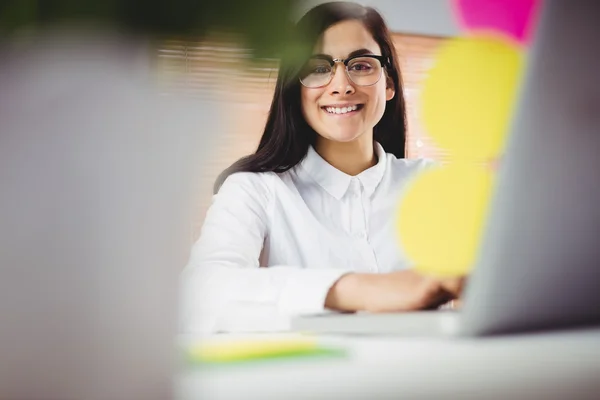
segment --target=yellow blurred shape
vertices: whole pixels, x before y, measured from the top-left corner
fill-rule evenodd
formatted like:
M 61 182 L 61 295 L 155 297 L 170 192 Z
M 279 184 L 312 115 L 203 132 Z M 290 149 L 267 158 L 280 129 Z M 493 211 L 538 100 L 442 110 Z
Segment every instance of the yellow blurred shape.
M 454 157 L 466 157 L 472 159 L 487 159 L 497 157 L 502 151 L 522 68 L 523 56 L 518 45 L 500 37 L 487 36 L 451 39 L 439 49 L 435 63 L 424 82 L 421 111 L 423 123 L 427 132 L 437 145 L 446 150 Z
M 492 188 L 493 173 L 488 169 L 472 164 L 455 164 L 434 168 L 424 172 L 410 183 L 398 207 L 396 226 L 401 246 L 414 265 L 415 269 L 428 274 L 447 276 L 463 275 L 468 273 L 473 265 L 478 248 Z
M 316 341 L 311 339 L 277 339 L 273 340 L 250 340 L 215 342 L 208 342 L 192 346 L 189 350 L 189 355 L 192 360 L 210 363 L 217 363 L 241 361 L 259 359 L 281 356 L 293 356 L 313 352 L 318 349 Z

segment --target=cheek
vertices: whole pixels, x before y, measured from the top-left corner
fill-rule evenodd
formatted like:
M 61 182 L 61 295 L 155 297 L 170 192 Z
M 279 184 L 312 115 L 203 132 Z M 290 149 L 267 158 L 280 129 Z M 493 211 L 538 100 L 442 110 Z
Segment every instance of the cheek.
M 369 94 L 370 102 L 372 105 L 370 115 L 378 120 L 382 117 L 385 111 L 386 103 L 387 103 L 386 98 L 386 89 L 384 85 L 380 87 L 379 86 L 371 88 L 372 89 Z

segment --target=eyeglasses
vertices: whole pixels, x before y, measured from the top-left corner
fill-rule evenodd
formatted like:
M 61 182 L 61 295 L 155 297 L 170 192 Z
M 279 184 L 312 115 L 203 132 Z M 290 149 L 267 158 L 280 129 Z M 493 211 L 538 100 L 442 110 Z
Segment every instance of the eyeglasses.
M 361 86 L 370 86 L 375 84 L 380 80 L 384 66 L 389 63 L 389 59 L 383 56 L 373 55 L 363 55 L 351 57 L 347 59 L 334 59 L 325 55 L 318 55 L 310 58 L 301 70 L 300 77 L 300 81 L 305 87 L 312 88 L 319 88 L 328 85 L 332 80 L 335 74 L 337 63 L 343 63 L 348 77 L 354 84 Z

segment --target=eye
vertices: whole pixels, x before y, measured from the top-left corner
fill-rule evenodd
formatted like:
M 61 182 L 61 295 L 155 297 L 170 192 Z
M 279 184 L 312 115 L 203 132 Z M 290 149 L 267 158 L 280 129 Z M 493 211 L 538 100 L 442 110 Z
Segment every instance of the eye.
M 369 62 L 355 62 L 357 63 L 353 63 L 350 67 L 350 70 L 360 72 L 367 72 L 374 68 L 373 67 Z
M 331 69 L 329 65 L 325 64 L 323 65 L 317 65 L 312 67 L 310 71 L 311 74 L 325 74 L 330 73 Z

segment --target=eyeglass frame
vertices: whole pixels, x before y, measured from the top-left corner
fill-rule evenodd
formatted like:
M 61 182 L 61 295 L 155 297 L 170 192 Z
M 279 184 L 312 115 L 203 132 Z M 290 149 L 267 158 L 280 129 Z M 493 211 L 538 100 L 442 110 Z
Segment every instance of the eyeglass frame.
M 381 78 L 384 69 L 386 69 L 391 63 L 390 58 L 382 55 L 366 54 L 359 54 L 349 57 L 345 59 L 336 59 L 328 55 L 322 54 L 311 56 L 308 60 L 315 59 L 328 61 L 332 69 L 330 76 L 330 80 L 326 84 L 318 86 L 311 87 L 306 85 L 302 82 L 302 78 L 298 77 L 300 82 L 304 87 L 311 89 L 315 89 L 324 87 L 328 85 L 333 79 L 335 72 L 335 67 L 337 63 L 343 63 L 345 67 L 344 69 L 349 80 L 355 84 L 362 87 L 367 87 L 372 86 L 378 83 Z M 373 58 L 378 60 L 382 66 L 382 70 L 377 80 L 373 84 L 367 85 L 361 85 L 355 82 L 351 77 L 348 70 L 348 63 L 357 58 Z

